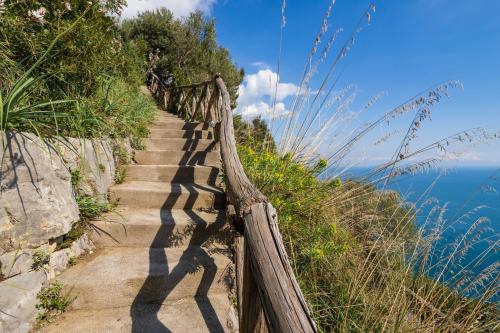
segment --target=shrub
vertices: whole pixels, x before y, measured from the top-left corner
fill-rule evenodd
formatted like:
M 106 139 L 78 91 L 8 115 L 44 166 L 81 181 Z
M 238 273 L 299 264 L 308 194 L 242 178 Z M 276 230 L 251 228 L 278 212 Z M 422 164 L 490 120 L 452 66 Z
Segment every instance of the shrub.
M 40 270 L 43 266 L 48 264 L 50 261 L 50 253 L 47 252 L 43 250 L 36 250 L 32 257 L 33 261 L 32 265 L 32 269 L 36 271 L 36 270 Z
M 76 199 L 80 212 L 80 216 L 81 220 L 85 221 L 89 221 L 98 217 L 104 213 L 108 212 L 113 209 L 113 205 L 106 202 L 106 201 L 97 197 L 84 195 L 82 196 L 77 196 Z
M 93 3 L 78 1 L 56 2 L 48 1 L 16 2 L 7 5 L 0 21 L 0 34 L 2 38 L 0 45 L 0 74 L 3 83 L 0 89 L 0 96 L 5 96 L 3 106 L 0 110 L 0 129 L 35 132 L 41 136 L 62 135 L 85 137 L 117 137 L 134 136 L 140 138 L 146 134 L 145 124 L 151 119 L 154 103 L 138 93 L 138 86 L 143 80 L 145 63 L 143 59 L 144 45 L 139 42 L 125 42 L 121 38 L 119 29 L 112 16 L 120 11 L 125 1 L 110 0 Z
M 63 294 L 63 290 L 64 286 L 60 282 L 56 281 L 44 288 L 37 294 L 37 298 L 39 302 L 36 306 L 37 309 L 41 310 L 37 317 L 37 321 L 51 320 L 49 319 L 58 314 L 66 311 L 67 309 L 75 299 L 77 297 L 72 297 L 69 292 Z
M 120 184 L 123 183 L 126 177 L 126 170 L 127 170 L 125 166 L 121 165 L 116 170 L 115 176 L 114 180 L 116 184 Z
M 239 69 L 232 61 L 228 50 L 218 45 L 216 40 L 215 23 L 214 19 L 206 19 L 201 12 L 192 13 L 184 19 L 175 19 L 172 13 L 164 7 L 158 10 L 141 12 L 135 19 L 125 21 L 122 25 L 123 35 L 126 41 L 132 41 L 142 44 L 146 44 L 149 51 L 160 50 L 160 57 L 156 73 L 162 75 L 168 72 L 174 75 L 175 84 L 181 85 L 200 82 L 211 78 L 218 73 L 222 75 L 232 97 L 231 101 L 236 101 L 237 89 L 243 78 L 243 70 Z
M 320 332 L 352 332 L 419 331 L 423 330 L 448 332 L 456 331 L 458 327 L 468 327 L 471 331 L 494 332 L 498 313 L 495 307 L 482 300 L 467 299 L 455 290 L 429 278 L 426 272 L 418 267 L 418 263 L 425 260 L 425 253 L 432 251 L 435 238 L 425 236 L 415 225 L 416 209 L 405 204 L 397 192 L 377 190 L 375 186 L 361 181 L 333 179 L 320 180 L 318 176 L 329 166 L 321 159 L 308 166 L 299 161 L 290 159 L 290 155 L 281 156 L 262 142 L 263 135 L 257 140 L 251 130 L 244 132 L 249 144 L 239 138 L 238 153 L 248 177 L 268 198 L 277 210 L 280 230 L 293 268 Z M 488 300 L 495 288 L 488 288 Z
M 120 11 L 124 1 L 118 0 L 110 0 L 89 5 L 89 2 L 74 0 L 57 2 L 46 0 L 32 2 L 15 2 L 8 5 L 0 23 L 0 33 L 2 37 L 2 43 L 5 47 L 0 50 L 8 50 L 0 56 L 11 60 L 21 73 L 36 62 L 40 50 L 45 50 L 58 34 L 66 30 L 76 21 L 83 16 L 76 29 L 72 29 L 64 38 L 58 40 L 51 55 L 51 60 L 35 72 L 35 76 L 42 75 L 47 75 L 45 84 L 39 87 L 39 94 L 46 94 L 64 96 L 70 95 L 88 97 L 92 95 L 98 83 L 96 79 L 103 74 L 112 75 L 116 73 L 121 73 L 126 77 L 141 70 L 135 64 L 131 64 L 131 58 L 126 54 L 121 40 L 119 31 L 111 15 Z M 11 72 L 8 68 L 0 67 L 2 77 L 12 78 Z M 38 20 L 34 18 L 33 12 L 39 12 Z
M 64 135 L 89 138 L 101 137 L 106 138 L 119 138 L 130 137 L 139 140 L 148 134 L 148 124 L 154 119 L 156 108 L 153 100 L 150 98 L 141 94 L 137 88 L 128 84 L 122 79 L 117 78 L 101 77 L 99 86 L 92 98 L 81 100 L 77 107 L 73 112 L 73 116 L 60 122 Z
M 82 180 L 83 177 L 82 176 L 80 169 L 73 169 L 75 170 L 70 170 L 71 182 L 73 188 L 76 188 Z

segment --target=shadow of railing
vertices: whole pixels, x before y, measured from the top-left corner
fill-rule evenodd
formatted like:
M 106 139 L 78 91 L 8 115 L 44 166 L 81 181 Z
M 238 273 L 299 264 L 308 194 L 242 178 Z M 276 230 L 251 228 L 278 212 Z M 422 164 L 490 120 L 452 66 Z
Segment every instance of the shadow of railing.
M 186 180 L 186 170 L 179 169 L 173 179 L 171 192 L 165 200 L 160 212 L 161 225 L 150 246 L 149 253 L 149 274 L 131 305 L 132 333 L 147 332 L 171 332 L 171 330 L 163 324 L 159 317 L 160 310 L 171 293 L 188 274 L 194 274 L 203 269 L 201 280 L 196 290 L 194 298 L 201 313 L 209 332 L 224 332 L 223 326 L 208 296 L 209 291 L 216 277 L 217 267 L 213 259 L 201 245 L 214 242 L 225 225 L 225 210 L 218 210 L 215 223 L 209 224 L 193 210 L 199 195 L 198 190 L 211 190 L 210 187 L 193 184 L 179 184 L 174 181 Z M 190 193 L 182 208 L 193 223 L 180 232 L 175 230 L 176 226 L 172 209 L 180 199 L 182 187 Z M 174 268 L 170 267 L 165 247 L 179 246 L 186 245 L 178 262 Z M 182 160 L 189 160 L 193 152 L 186 151 Z M 194 168 L 188 168 L 192 174 L 187 176 L 195 180 Z M 199 164 L 203 164 L 204 159 L 200 157 Z M 213 180 L 216 175 L 211 174 L 209 178 Z M 162 271 L 158 273 L 158 267 L 163 267 Z M 184 244 L 188 237 L 190 237 L 189 243 Z

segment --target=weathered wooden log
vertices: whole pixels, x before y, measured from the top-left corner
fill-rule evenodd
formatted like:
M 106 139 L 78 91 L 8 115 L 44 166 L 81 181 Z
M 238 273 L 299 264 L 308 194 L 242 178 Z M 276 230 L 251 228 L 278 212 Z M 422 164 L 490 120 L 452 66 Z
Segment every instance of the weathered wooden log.
M 217 110 L 219 106 L 217 102 L 219 97 L 219 92 L 216 85 L 211 93 L 210 100 L 209 99 L 206 115 L 206 121 L 212 121 L 216 123 L 219 123 L 220 119 L 217 118 Z
M 199 99 L 197 90 L 194 86 L 192 89 L 192 102 L 189 114 L 189 118 L 193 118 L 198 104 L 198 99 Z
M 206 87 L 206 92 L 204 101 L 203 106 L 203 119 L 205 120 L 208 118 L 209 106 L 212 94 L 212 92 L 208 83 Z
M 254 275 L 251 269 L 251 262 L 248 253 L 248 249 L 246 246 L 244 236 L 236 236 L 235 241 L 236 273 L 238 298 L 239 326 L 240 332 L 253 332 L 264 333 L 269 332 L 266 320 L 260 299 L 260 297 L 256 297 L 258 290 Z
M 178 94 L 177 101 L 177 108 L 176 113 L 180 115 L 181 115 L 182 108 L 184 104 L 185 98 L 184 94 L 182 91 Z
M 217 86 L 222 96 L 221 113 L 220 138 L 220 148 L 225 172 L 227 191 L 231 201 L 234 205 L 238 214 L 241 216 L 246 212 L 253 203 L 263 202 L 267 201 L 266 197 L 250 182 L 245 173 L 237 153 L 236 143 L 234 133 L 232 113 L 230 102 L 230 98 L 225 84 L 219 76 L 216 80 Z
M 171 90 L 167 89 L 163 91 L 163 98 L 164 110 L 168 110 L 169 106 L 170 98 L 170 91 Z
M 216 77 L 216 84 L 221 94 L 221 102 L 220 147 L 225 173 L 227 190 L 230 200 L 235 206 L 237 214 L 244 222 L 246 256 L 250 259 L 251 265 L 245 265 L 243 276 L 252 275 L 257 287 L 260 300 L 267 323 L 267 329 L 271 332 L 316 332 L 316 327 L 309 313 L 307 306 L 289 263 L 277 226 L 277 217 L 274 208 L 267 202 L 267 198 L 249 181 L 243 169 L 237 153 L 234 133 L 232 113 L 229 94 L 222 78 Z M 245 302 L 245 293 L 249 291 L 251 283 L 244 279 L 242 294 L 242 316 L 255 312 L 255 303 Z M 247 326 L 243 319 L 241 332 L 256 332 L 257 327 Z M 260 315 L 255 315 L 253 321 Z
M 203 110 L 202 110 L 208 87 L 208 84 L 206 84 L 203 89 L 201 95 L 197 100 L 195 99 L 193 100 L 194 110 L 193 114 L 191 116 L 191 121 L 194 121 L 197 114 L 201 113 L 203 119 L 202 119 L 204 122 Z

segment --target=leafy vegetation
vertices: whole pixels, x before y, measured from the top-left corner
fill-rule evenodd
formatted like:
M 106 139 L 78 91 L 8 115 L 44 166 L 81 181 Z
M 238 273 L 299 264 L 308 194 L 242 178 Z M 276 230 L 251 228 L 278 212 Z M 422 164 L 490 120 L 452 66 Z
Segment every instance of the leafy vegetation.
M 114 205 L 109 203 L 102 198 L 94 196 L 82 195 L 77 194 L 76 199 L 80 213 L 80 220 L 72 225 L 71 230 L 61 238 L 57 244 L 57 250 L 58 250 L 70 247 L 72 243 L 82 237 L 85 232 L 91 230 L 92 226 L 91 220 L 94 220 L 103 214 L 110 211 L 114 208 Z
M 336 32 L 328 39 L 323 28 L 315 40 L 300 86 L 301 91 L 312 91 L 315 95 L 311 104 L 303 102 L 311 95 L 298 93 L 291 118 L 286 119 L 280 153 L 264 121 L 258 117 L 249 124 L 236 115 L 234 121 L 240 158 L 249 177 L 269 199 L 278 211 L 281 232 L 294 270 L 321 332 L 441 331 L 495 332 L 498 328 L 498 309 L 487 302 L 497 290 L 498 277 L 491 279 L 491 274 L 471 282 L 460 268 L 451 287 L 429 278 L 430 256 L 439 234 L 427 235 L 414 226 L 418 209 L 405 203 L 396 192 L 378 190 L 376 186 L 365 181 L 323 177 L 331 165 L 343 165 L 345 156 L 375 127 L 405 113 L 414 112 L 415 117 L 395 157 L 375 172 L 380 174 L 389 169 L 401 173 L 409 171 L 395 166 L 422 151 L 441 149 L 450 142 L 461 141 L 462 133 L 410 152 L 410 144 L 422 122 L 429 117 L 430 110 L 455 83 L 445 84 L 386 113 L 376 121 L 356 130 L 325 159 L 318 159 L 315 151 L 304 156 L 313 158 L 302 160 L 295 158 L 307 148 L 307 140 L 314 131 L 339 142 L 336 130 L 345 126 L 330 126 L 344 117 L 343 113 L 352 102 L 348 89 L 335 94 L 334 84 L 329 91 L 312 89 L 309 85 L 318 65 L 324 63 L 330 47 L 326 47 L 319 59 L 312 61 L 321 40 L 335 41 Z M 92 138 L 100 137 L 117 138 L 130 137 L 133 148 L 142 149 L 141 138 L 147 135 L 147 126 L 154 116 L 155 105 L 139 92 L 149 65 L 146 56 L 159 50 L 159 58 L 155 60 L 155 71 L 160 77 L 172 72 L 175 86 L 203 81 L 218 73 L 224 78 L 234 103 L 244 73 L 232 61 L 228 50 L 217 44 L 214 20 L 205 18 L 200 12 L 177 20 L 168 9 L 143 13 L 119 26 L 112 17 L 121 10 L 125 0 L 110 0 L 89 2 L 78 0 L 60 1 L 39 0 L 35 1 L 9 1 L 1 14 L 0 27 L 0 130 L 31 131 L 43 136 L 59 135 Z M 74 225 L 57 247 L 67 247 L 90 227 L 90 221 L 113 207 L 96 197 L 77 195 L 82 220 Z M 55 313 L 64 312 L 74 299 L 63 293 L 63 286 L 57 281 L 38 293 L 40 320 L 48 319 Z M 465 284 L 486 284 L 485 294 L 479 299 L 464 298 L 455 287 Z M 337 101 L 338 107 L 331 119 L 323 122 L 333 128 L 330 132 L 314 127 L 318 115 Z M 345 57 L 354 44 L 359 26 L 338 53 L 335 62 Z M 44 253 L 34 253 L 34 267 L 41 268 L 48 260 Z M 81 180 L 80 171 L 71 172 L 71 182 L 75 187 Z M 125 178 L 125 169 L 119 166 L 115 181 L 120 182 Z M 332 66 L 325 76 L 323 87 L 329 87 L 328 80 L 334 76 Z M 122 164 L 126 162 L 125 152 L 119 147 L 116 152 Z M 375 9 L 371 7 L 364 15 L 369 21 Z M 294 122 L 300 122 L 299 131 L 293 132 Z M 309 145 L 319 146 L 313 137 Z M 450 264 L 442 269 L 452 270 Z
M 289 154 L 282 156 L 267 141 L 270 137 L 265 123 L 258 119 L 252 124 L 242 124 L 241 119 L 237 119 L 238 151 L 240 159 L 250 180 L 266 195 L 278 212 L 280 230 L 293 267 L 320 332 L 341 332 L 430 331 L 453 332 L 458 328 L 473 332 L 494 332 L 497 327 L 497 307 L 487 301 L 496 288 L 491 288 L 491 279 L 484 279 L 490 286 L 484 299 L 470 299 L 462 296 L 458 290 L 429 278 L 429 271 L 424 267 L 432 265 L 424 254 L 432 251 L 437 238 L 425 234 L 414 225 L 418 209 L 405 203 L 395 191 L 380 191 L 375 186 L 364 181 L 329 179 L 322 180 L 318 175 L 323 174 L 327 166 L 327 161 L 320 159 L 313 165 L 292 159 Z M 464 273 L 458 280 L 470 278 Z M 474 283 L 481 283 L 477 278 Z
M 145 66 L 144 56 L 146 52 L 142 44 L 122 41 L 119 28 L 111 15 L 118 13 L 125 2 L 121 0 L 111 0 L 96 2 L 74 0 L 62 2 L 44 1 L 28 2 L 24 1 L 7 3 L 0 22 L 0 59 L 0 74 L 2 78 L 0 96 L 4 96 L 1 111 L 1 129 L 34 132 L 42 136 L 61 135 L 84 137 L 139 137 L 147 134 L 146 123 L 153 117 L 154 103 L 139 94 L 139 86 L 143 81 Z
M 39 302 L 36 306 L 40 311 L 36 319 L 40 322 L 49 320 L 58 314 L 65 312 L 66 310 L 76 298 L 70 295 L 70 291 L 66 293 L 63 292 L 64 287 L 63 284 L 58 281 L 55 281 L 43 289 L 37 294 L 37 298 Z
M 39 250 L 35 251 L 32 257 L 33 260 L 32 267 L 33 270 L 40 270 L 44 265 L 49 264 L 50 260 L 50 255 L 51 254 L 46 251 L 42 250 Z
M 126 171 L 127 171 L 125 166 L 119 166 L 116 170 L 115 176 L 114 180 L 116 184 L 120 184 L 123 183 L 126 177 Z
M 238 86 L 242 81 L 244 73 L 242 69 L 238 69 L 232 61 L 228 50 L 218 45 L 216 38 L 215 23 L 214 19 L 206 19 L 202 12 L 196 12 L 183 19 L 175 19 L 172 12 L 165 8 L 154 11 L 147 11 L 140 13 L 136 19 L 125 21 L 122 25 L 122 32 L 126 41 L 142 44 L 146 44 L 150 52 L 155 53 L 158 49 L 160 52 L 155 71 L 160 77 L 169 73 L 173 74 L 175 85 L 180 85 L 196 83 L 213 78 L 216 73 L 223 76 L 233 100 L 236 100 Z

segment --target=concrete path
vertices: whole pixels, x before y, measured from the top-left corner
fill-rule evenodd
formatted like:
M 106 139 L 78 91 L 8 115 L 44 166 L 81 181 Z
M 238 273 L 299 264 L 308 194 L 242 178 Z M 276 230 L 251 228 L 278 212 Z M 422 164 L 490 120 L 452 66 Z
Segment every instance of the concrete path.
M 136 152 L 135 159 L 137 164 L 128 166 L 125 183 L 111 187 L 111 198 L 119 201 L 117 211 L 94 223 L 96 227 L 93 238 L 98 247 L 97 251 L 60 275 L 57 279 L 62 282 L 77 296 L 69 311 L 60 316 L 55 322 L 42 328 L 41 332 L 135 332 L 237 332 L 237 320 L 230 301 L 229 285 L 231 281 L 232 266 L 228 244 L 231 232 L 225 223 L 225 193 L 218 187 L 220 160 L 212 129 L 206 124 L 188 123 L 163 111 L 152 126 L 149 138 L 145 140 L 146 150 Z

